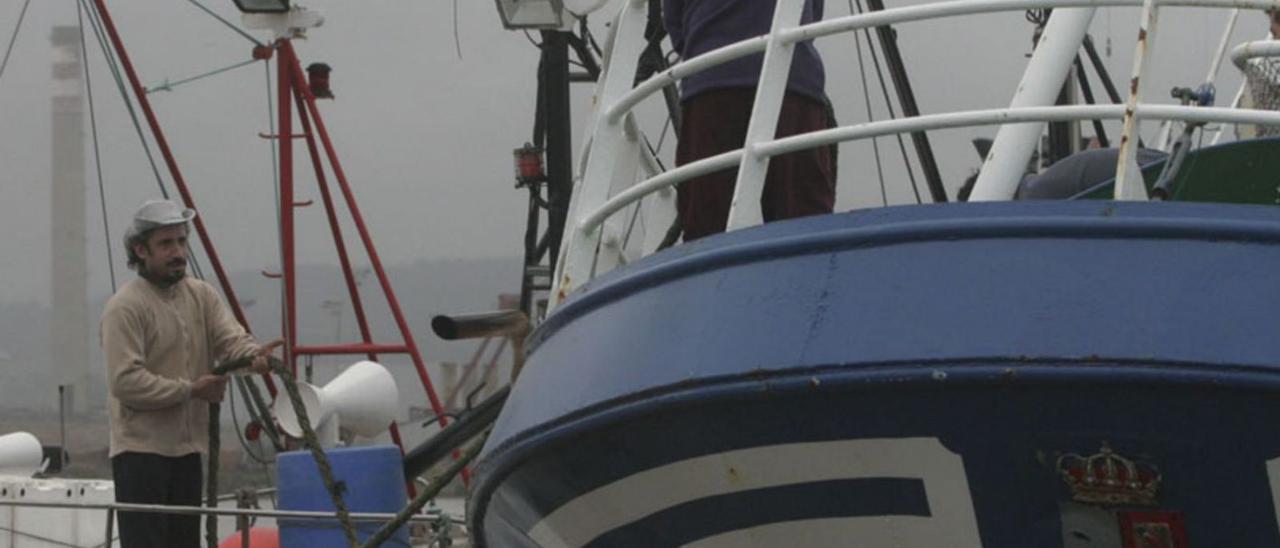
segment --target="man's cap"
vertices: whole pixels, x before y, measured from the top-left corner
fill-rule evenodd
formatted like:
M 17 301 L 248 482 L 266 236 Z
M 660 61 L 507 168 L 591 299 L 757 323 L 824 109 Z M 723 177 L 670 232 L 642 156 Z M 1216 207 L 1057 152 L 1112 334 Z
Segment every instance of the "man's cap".
M 188 208 L 184 208 L 169 200 L 148 200 L 134 213 L 134 223 L 151 225 L 147 228 L 153 228 L 185 223 L 190 221 L 196 217 L 196 210 Z
M 137 209 L 133 217 L 133 221 L 125 235 L 126 242 L 138 235 L 158 228 L 187 223 L 196 217 L 196 210 L 183 207 L 169 200 L 148 200 Z

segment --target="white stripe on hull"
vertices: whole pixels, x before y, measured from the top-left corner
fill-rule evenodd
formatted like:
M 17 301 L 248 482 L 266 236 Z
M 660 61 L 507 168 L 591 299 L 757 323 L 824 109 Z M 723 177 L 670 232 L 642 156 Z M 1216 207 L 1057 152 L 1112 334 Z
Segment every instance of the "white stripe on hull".
M 811 521 L 832 522 L 867 539 L 884 539 L 887 544 L 903 548 L 936 546 L 938 539 L 947 539 L 947 545 L 959 548 L 980 546 L 976 520 L 962 458 L 946 449 L 936 438 L 887 438 L 789 444 L 752 448 L 696 457 L 637 473 L 574 498 L 542 519 L 529 532 L 529 536 L 543 547 L 556 548 L 580 547 L 605 533 L 674 506 L 708 497 L 765 488 L 823 481 L 869 478 L 897 478 L 920 479 L 924 484 L 931 517 L 905 516 L 878 516 Z M 707 546 L 774 545 L 775 535 L 791 533 L 791 523 L 761 526 L 706 538 Z M 751 540 L 757 534 L 762 541 Z M 928 543 L 914 539 L 931 539 Z
M 950 538 L 939 532 L 938 528 L 927 523 L 935 518 L 915 516 L 875 516 L 868 517 L 803 520 L 768 524 L 720 534 L 687 544 L 685 548 L 729 548 L 754 547 L 861 547 L 874 548 L 887 547 L 936 548 L 942 546 L 980 546 L 976 541 L 971 545 L 952 544 Z

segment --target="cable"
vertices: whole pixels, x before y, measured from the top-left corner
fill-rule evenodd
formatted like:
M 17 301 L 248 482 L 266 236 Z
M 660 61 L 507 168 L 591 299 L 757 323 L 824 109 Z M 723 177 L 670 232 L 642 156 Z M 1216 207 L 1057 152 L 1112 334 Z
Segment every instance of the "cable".
M 152 152 L 144 134 L 135 109 L 129 97 L 111 46 L 107 42 L 99 16 L 95 10 L 91 9 L 84 3 L 88 0 L 79 0 L 90 15 L 89 19 L 99 43 L 100 48 L 117 85 L 117 89 L 131 119 L 140 142 L 143 148 L 163 198 L 168 199 L 169 195 Z
M 85 4 L 86 0 L 80 0 L 80 4 L 90 16 L 89 18 L 102 51 L 117 85 L 117 90 L 126 106 L 137 135 L 147 157 L 163 199 L 169 199 L 170 195 L 165 185 L 138 118 L 137 113 L 130 99 L 111 47 L 107 42 L 101 22 L 96 11 L 92 10 Z M 187 248 L 193 275 L 200 279 L 205 278 L 201 264 L 194 254 L 190 252 L 191 248 L 189 243 Z
M 856 50 L 866 113 L 869 122 L 875 122 L 870 100 L 870 93 L 868 87 L 866 78 L 865 65 L 860 41 L 859 41 L 856 32 L 853 36 Z M 882 197 L 882 202 L 883 206 L 888 206 L 886 183 L 884 176 L 880 151 L 878 147 L 878 140 L 875 136 L 871 138 Z M 854 11 L 852 0 L 848 1 L 850 11 L 852 16 Z
M 105 239 L 106 243 L 105 248 L 107 254 L 110 283 L 113 295 L 117 289 L 117 282 L 114 274 L 113 245 L 110 234 L 109 221 L 107 210 L 98 132 L 96 124 L 95 102 L 88 63 L 87 47 L 85 43 L 84 24 L 84 14 L 85 6 L 81 3 L 77 3 L 77 15 L 81 41 L 82 65 L 83 66 L 90 117 L 93 146 Z
M 189 2 L 219 21 L 229 28 L 250 41 L 260 47 L 265 45 L 250 34 L 232 23 L 202 4 L 197 0 L 189 0 Z
M 541 43 L 537 42 L 527 30 L 524 30 L 523 33 L 527 40 L 535 47 L 541 49 L 542 45 Z
M 896 119 L 896 113 L 891 101 L 880 64 L 878 55 L 872 44 L 869 28 L 863 30 L 867 42 L 883 96 L 891 119 Z M 904 164 L 917 204 L 923 203 L 918 188 L 918 184 L 909 160 L 904 141 L 901 134 L 897 134 L 896 137 Z M 864 12 L 861 0 L 856 0 L 857 8 L 859 13 Z
M 250 59 L 235 64 L 187 78 L 179 80 L 175 82 L 170 82 L 166 79 L 164 83 L 152 87 L 144 88 L 144 93 L 149 94 L 159 91 L 171 91 L 174 87 L 209 77 L 254 63 L 258 60 Z
M 282 271 L 284 267 L 284 240 L 281 204 L 280 174 L 278 165 L 279 145 L 280 136 L 277 135 L 275 110 L 273 100 L 271 72 L 270 62 L 264 62 L 264 69 L 266 77 L 266 95 L 267 99 L 269 135 L 274 135 L 275 139 L 269 139 L 268 144 L 271 151 L 272 163 L 272 176 L 275 206 L 274 210 L 277 220 L 277 251 L 279 263 Z M 283 275 L 280 282 L 279 301 L 281 316 L 287 324 L 289 317 Z M 275 55 L 275 63 L 281 63 L 280 55 Z M 294 343 L 290 341 L 286 347 L 290 349 Z M 278 85 L 284 85 L 281 81 Z M 287 332 L 284 336 L 288 336 Z
M 2 62 L 0 62 L 0 76 L 2 76 L 6 67 L 13 49 L 31 0 L 26 0 L 20 13 L 9 43 L 7 47 L 5 55 Z
M 583 18 L 582 31 L 587 42 L 599 57 L 602 55 L 602 51 L 599 45 L 596 41 L 593 33 L 591 33 L 589 27 L 586 23 L 585 17 Z
M 1051 10 L 1047 9 L 1030 9 L 1025 12 L 1025 19 L 1029 22 L 1039 27 L 1043 27 L 1047 24 Z
M 457 55 L 459 60 L 463 58 L 461 49 L 459 27 L 458 4 L 458 0 L 453 0 L 452 7 L 453 31 Z
M 268 460 L 250 447 L 247 440 L 244 435 L 244 430 L 241 428 L 235 404 L 236 398 L 236 390 L 231 390 L 229 406 L 237 439 L 245 453 L 254 461 L 260 464 L 267 465 L 271 463 Z M 241 391 L 242 400 L 244 405 L 252 418 L 256 419 L 255 414 L 251 406 L 252 404 L 250 400 L 247 396 L 247 390 L 242 383 L 252 381 L 237 376 L 231 380 L 236 384 L 237 390 Z
M 275 135 L 275 117 L 273 104 L 271 72 L 269 62 L 264 61 L 264 67 L 268 115 L 268 124 L 270 134 Z M 273 188 L 276 188 L 276 203 L 278 212 L 279 196 L 279 177 L 277 151 L 275 140 L 268 140 L 268 146 L 271 155 Z
M 660 152 L 663 146 L 666 137 L 668 133 L 671 128 L 672 117 L 668 115 L 665 122 L 661 133 L 659 139 L 655 152 L 655 158 L 658 152 Z

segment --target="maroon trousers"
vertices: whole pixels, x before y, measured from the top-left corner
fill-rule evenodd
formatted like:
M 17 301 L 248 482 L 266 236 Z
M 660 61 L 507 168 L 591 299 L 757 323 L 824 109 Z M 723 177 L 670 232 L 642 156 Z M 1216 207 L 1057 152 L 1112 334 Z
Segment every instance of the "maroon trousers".
M 835 147 L 818 147 L 771 158 L 760 202 L 764 222 L 833 212 L 835 192 Z M 730 88 L 702 93 L 683 103 L 681 128 L 675 163 L 681 165 L 743 147 L 755 94 L 754 88 Z M 677 208 L 686 242 L 725 230 L 738 172 L 735 167 L 685 181 L 677 189 Z M 787 93 L 784 98 L 777 128 L 779 138 L 831 127 L 832 120 L 827 105 L 803 95 Z

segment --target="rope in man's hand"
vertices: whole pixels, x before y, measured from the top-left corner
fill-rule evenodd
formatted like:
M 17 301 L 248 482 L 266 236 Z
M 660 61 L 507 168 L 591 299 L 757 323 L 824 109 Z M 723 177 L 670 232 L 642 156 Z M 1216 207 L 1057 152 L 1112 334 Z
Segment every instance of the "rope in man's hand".
M 297 387 L 292 371 L 280 360 L 270 354 L 274 349 L 284 344 L 282 339 L 263 345 L 256 354 L 218 364 L 211 372 L 215 375 L 223 375 L 244 370 L 250 373 L 261 374 L 274 373 L 281 377 L 287 394 L 303 433 L 303 441 L 315 460 L 325 486 L 331 497 L 336 513 L 349 545 L 354 547 L 359 545 L 343 497 L 345 485 L 335 480 L 330 462 L 320 446 Z M 209 463 L 206 482 L 206 507 L 217 507 L 217 476 L 220 428 L 219 424 L 220 403 L 209 403 Z M 217 548 L 217 518 L 206 519 L 206 538 L 209 548 Z

